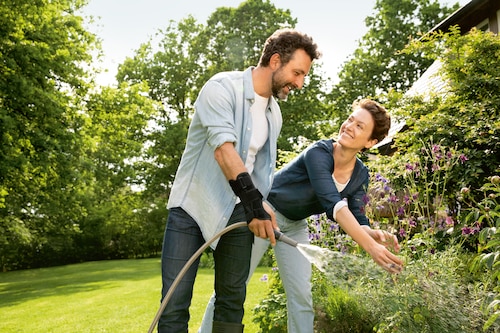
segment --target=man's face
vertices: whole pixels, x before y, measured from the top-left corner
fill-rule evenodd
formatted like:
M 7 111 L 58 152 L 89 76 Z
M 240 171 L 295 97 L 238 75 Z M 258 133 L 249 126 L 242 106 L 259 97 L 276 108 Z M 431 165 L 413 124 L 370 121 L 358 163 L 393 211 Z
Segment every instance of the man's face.
M 304 50 L 298 48 L 294 53 L 288 63 L 279 67 L 273 74 L 272 79 L 272 92 L 275 97 L 282 100 L 286 100 L 290 92 L 294 89 L 301 89 L 304 83 L 305 77 L 308 73 L 312 64 L 312 60 Z

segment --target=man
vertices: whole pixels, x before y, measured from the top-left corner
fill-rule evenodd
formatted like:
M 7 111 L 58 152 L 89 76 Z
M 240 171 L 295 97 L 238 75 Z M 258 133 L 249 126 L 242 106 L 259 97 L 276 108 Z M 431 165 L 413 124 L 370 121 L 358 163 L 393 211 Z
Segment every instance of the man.
M 275 242 L 273 230 L 277 227 L 273 211 L 261 201 L 270 192 L 276 158 L 276 144 L 282 122 L 280 109 L 275 98 L 285 100 L 292 89 L 301 89 L 314 60 L 320 57 L 317 46 L 310 37 L 292 29 L 280 29 L 267 39 L 258 65 L 242 71 L 225 72 L 214 75 L 203 87 L 195 103 L 195 113 L 189 129 L 186 145 L 174 182 L 168 204 L 169 213 L 164 238 L 162 256 L 162 299 L 166 294 L 170 286 L 191 256 L 209 239 L 227 226 L 240 221 L 247 221 L 248 227 L 237 228 L 226 233 L 214 244 L 215 278 L 215 308 L 213 322 L 213 332 L 243 332 L 242 318 L 251 251 L 254 235 Z M 189 309 L 198 264 L 197 260 L 185 274 L 162 313 L 158 325 L 158 332 L 188 332 Z

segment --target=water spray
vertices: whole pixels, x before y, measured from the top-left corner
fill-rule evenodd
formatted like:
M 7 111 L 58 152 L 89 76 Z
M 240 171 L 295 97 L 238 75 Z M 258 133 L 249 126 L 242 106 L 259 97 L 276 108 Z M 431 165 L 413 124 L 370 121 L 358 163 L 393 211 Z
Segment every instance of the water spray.
M 161 305 L 156 314 L 149 328 L 148 333 L 152 333 L 154 330 L 160 318 L 162 313 L 176 288 L 187 271 L 193 263 L 203 252 L 213 242 L 224 234 L 234 229 L 241 227 L 247 226 L 247 222 L 239 222 L 231 225 L 225 228 L 215 235 L 200 247 L 191 257 L 186 263 L 173 282 L 164 298 L 163 299 Z M 282 233 L 280 231 L 274 230 L 275 237 L 276 239 L 292 246 L 296 248 L 298 243 L 294 240 L 286 236 Z

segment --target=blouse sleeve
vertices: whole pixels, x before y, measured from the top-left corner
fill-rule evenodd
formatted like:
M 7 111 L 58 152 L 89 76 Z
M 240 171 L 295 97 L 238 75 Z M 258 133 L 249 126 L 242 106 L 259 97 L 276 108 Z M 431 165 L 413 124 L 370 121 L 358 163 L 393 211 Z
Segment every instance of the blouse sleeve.
M 333 169 L 333 159 L 330 151 L 324 147 L 319 145 L 315 145 L 305 152 L 304 157 L 304 161 L 309 179 L 312 187 L 327 216 L 333 221 L 333 208 L 338 202 L 342 200 L 341 196 L 336 187 L 332 177 Z

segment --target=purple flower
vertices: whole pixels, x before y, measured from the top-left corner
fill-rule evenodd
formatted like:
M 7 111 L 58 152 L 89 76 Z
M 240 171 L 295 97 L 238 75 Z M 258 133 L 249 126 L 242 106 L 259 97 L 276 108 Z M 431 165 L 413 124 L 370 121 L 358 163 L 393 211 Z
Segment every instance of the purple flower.
M 462 153 L 459 157 L 459 159 L 462 164 L 466 162 L 467 160 L 468 162 L 468 158 L 463 154 Z
M 268 276 L 267 274 L 263 274 L 263 275 L 260 279 L 260 281 L 265 282 L 269 281 L 268 280 Z
M 377 173 L 375 178 L 376 180 L 376 181 L 384 183 L 387 183 L 387 179 L 382 176 L 381 174 Z
M 473 228 L 472 229 L 472 234 L 476 234 L 479 233 L 481 228 L 480 227 L 480 222 L 476 221 L 474 224 Z
M 399 216 L 403 216 L 405 212 L 404 206 L 403 208 L 402 206 L 398 208 L 397 211 L 397 215 Z
M 364 194 L 362 199 L 364 204 L 366 205 L 367 204 L 370 202 L 370 199 L 368 195 L 366 194 Z
M 406 236 L 406 232 L 402 227 L 399 231 L 399 232 L 400 237 L 404 237 Z
M 462 231 L 462 235 L 468 235 L 472 233 L 472 229 L 469 227 L 466 226 L 461 229 Z
M 335 223 L 331 223 L 329 227 L 330 231 L 337 231 L 339 228 L 339 226 Z
M 397 203 L 399 200 L 396 195 L 391 195 L 389 199 L 389 202 L 393 203 Z
M 320 218 L 320 215 L 318 214 L 313 214 L 311 217 L 311 219 L 315 222 L 319 222 Z

